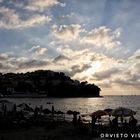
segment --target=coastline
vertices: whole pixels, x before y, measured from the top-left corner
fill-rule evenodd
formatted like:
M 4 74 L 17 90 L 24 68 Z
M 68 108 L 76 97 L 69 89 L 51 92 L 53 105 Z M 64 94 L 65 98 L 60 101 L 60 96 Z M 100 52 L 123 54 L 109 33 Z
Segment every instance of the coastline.
M 103 96 L 75 96 L 77 97 L 70 96 L 64 97 L 60 97 L 54 96 L 56 97 L 50 97 L 46 95 L 5 95 L 1 97 L 0 98 L 0 99 L 7 98 L 103 98 Z

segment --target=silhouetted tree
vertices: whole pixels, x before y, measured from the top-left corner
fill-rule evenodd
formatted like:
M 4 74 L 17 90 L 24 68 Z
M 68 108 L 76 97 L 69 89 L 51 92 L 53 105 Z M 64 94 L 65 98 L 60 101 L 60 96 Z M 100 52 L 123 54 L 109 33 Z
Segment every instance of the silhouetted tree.
M 101 89 L 97 86 L 93 84 L 90 84 L 86 81 L 80 82 L 77 80 L 73 80 L 69 77 L 64 74 L 65 73 L 59 72 L 55 72 L 48 70 L 39 70 L 34 72 L 21 73 L 13 74 L 15 73 L 10 73 L 4 74 L 0 73 L 0 93 L 5 94 L 10 94 L 7 92 L 11 92 L 11 94 L 15 94 L 12 92 L 14 91 L 17 94 L 25 93 L 24 94 L 30 93 L 31 94 L 35 93 L 40 94 L 46 94 L 50 97 L 84 97 L 95 96 L 99 96 L 100 90 Z M 8 91 L 6 90 L 10 88 L 15 89 L 13 90 L 9 90 Z

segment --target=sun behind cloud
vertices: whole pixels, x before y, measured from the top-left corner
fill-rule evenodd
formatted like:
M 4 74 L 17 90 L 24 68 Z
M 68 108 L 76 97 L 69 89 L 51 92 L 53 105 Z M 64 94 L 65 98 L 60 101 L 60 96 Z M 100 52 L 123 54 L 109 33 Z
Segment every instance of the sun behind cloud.
M 84 72 L 87 73 L 88 76 L 92 75 L 98 71 L 99 71 L 100 67 L 101 69 L 102 63 L 103 62 L 97 61 L 94 62 L 90 64 L 90 68 L 88 69 L 86 69 L 88 70 Z

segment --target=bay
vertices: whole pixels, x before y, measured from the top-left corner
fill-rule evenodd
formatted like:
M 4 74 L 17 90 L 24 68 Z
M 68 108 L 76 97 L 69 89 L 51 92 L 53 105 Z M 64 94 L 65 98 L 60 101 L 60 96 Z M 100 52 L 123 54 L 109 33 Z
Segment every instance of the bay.
M 52 105 L 54 106 L 55 110 L 60 110 L 64 112 L 66 112 L 69 110 L 73 110 L 78 111 L 82 114 L 83 113 L 91 113 L 97 110 L 102 110 L 107 108 L 111 108 L 114 109 L 118 107 L 124 107 L 129 108 L 137 112 L 135 116 L 136 118 L 139 122 L 140 124 L 140 106 L 139 102 L 140 100 L 140 96 L 103 96 L 105 97 L 93 98 L 7 98 L 8 100 L 16 103 L 17 105 L 21 103 L 25 103 L 29 104 L 33 107 L 43 105 L 43 108 L 47 108 L 51 109 Z

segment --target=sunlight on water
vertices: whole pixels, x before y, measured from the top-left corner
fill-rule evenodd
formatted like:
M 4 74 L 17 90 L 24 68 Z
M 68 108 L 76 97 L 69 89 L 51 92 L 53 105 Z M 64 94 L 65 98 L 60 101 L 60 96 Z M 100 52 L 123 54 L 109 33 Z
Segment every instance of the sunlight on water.
M 78 111 L 82 113 L 91 113 L 97 110 L 102 110 L 106 108 L 111 108 L 113 109 L 117 107 L 126 107 L 131 109 L 135 111 L 137 111 L 136 117 L 140 122 L 140 103 L 139 105 L 140 96 L 106 96 L 102 98 L 61 98 L 63 99 L 57 98 L 36 98 L 30 99 L 32 98 L 10 98 L 9 100 L 14 102 L 17 104 L 19 104 L 23 102 L 28 103 L 30 103 L 32 107 L 38 106 L 39 105 L 43 105 L 44 108 L 51 108 L 52 104 L 47 104 L 48 102 L 53 104 L 56 110 L 60 110 L 65 112 L 69 110 L 73 110 Z

